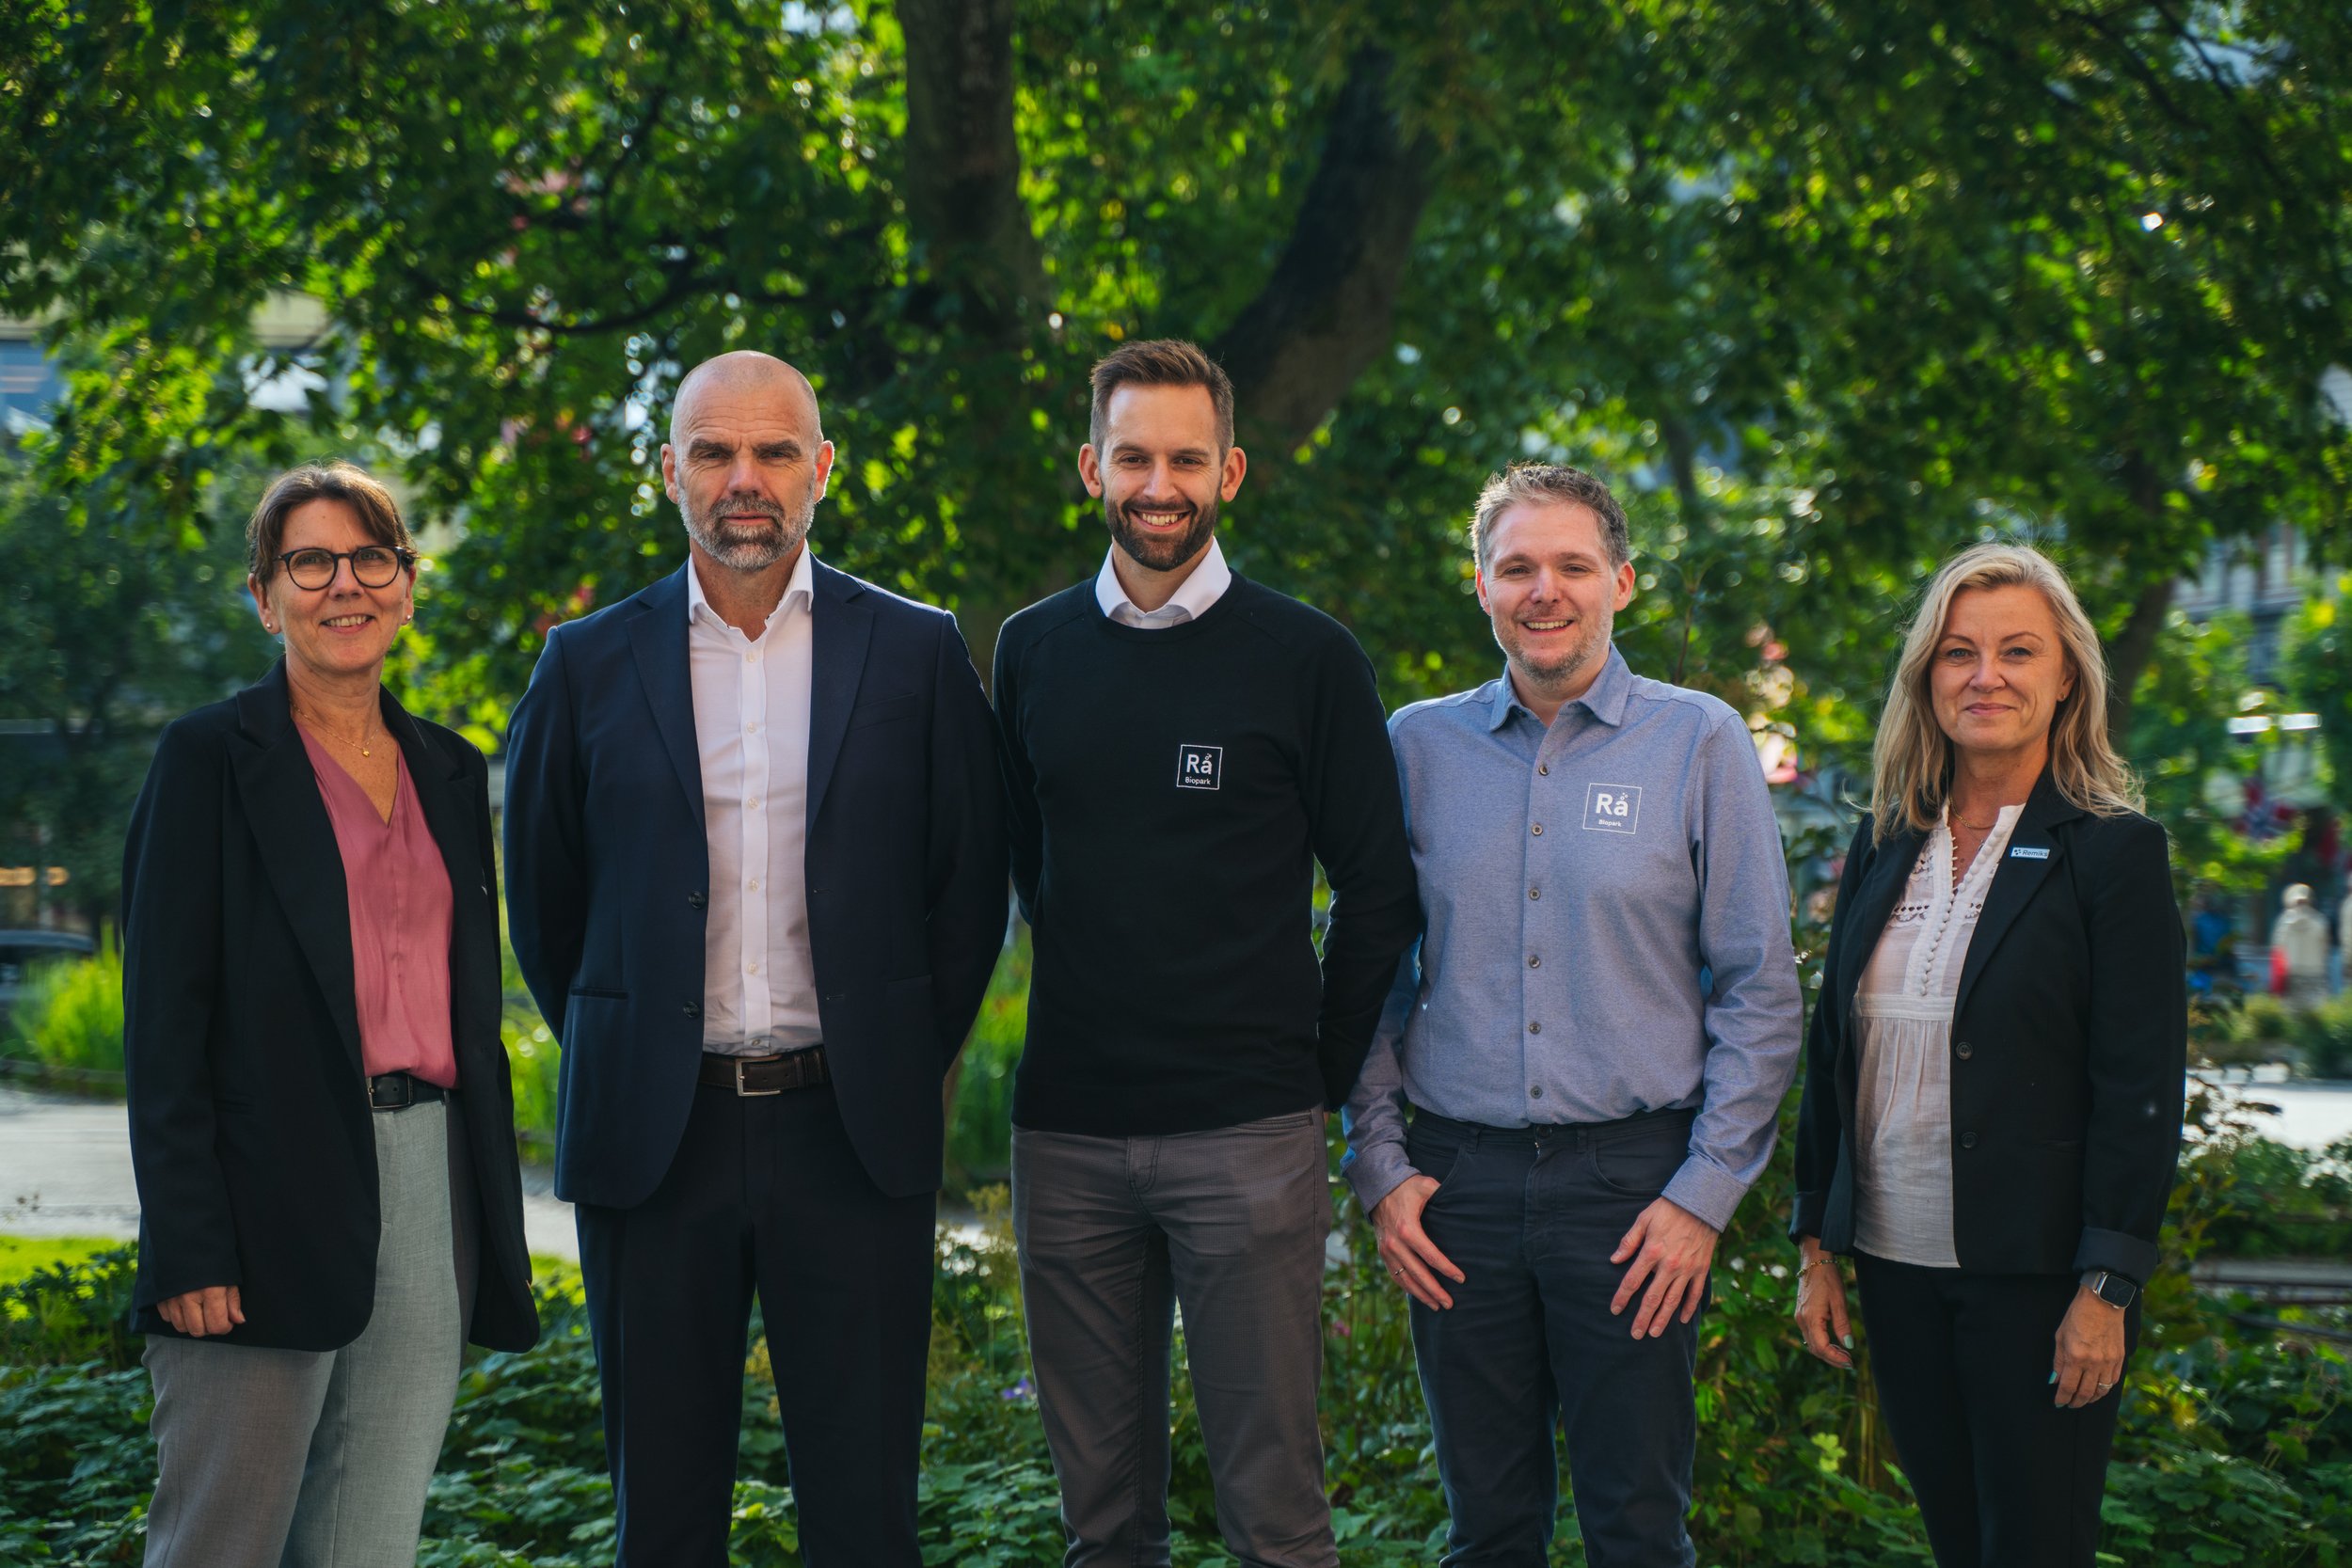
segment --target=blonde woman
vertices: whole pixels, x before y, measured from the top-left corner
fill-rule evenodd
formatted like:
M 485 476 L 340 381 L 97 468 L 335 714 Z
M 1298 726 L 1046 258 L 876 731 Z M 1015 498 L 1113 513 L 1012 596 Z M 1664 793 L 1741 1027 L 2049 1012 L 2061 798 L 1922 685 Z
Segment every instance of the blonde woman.
M 1851 1260 L 1883 1410 L 1941 1568 L 2090 1565 L 2122 1376 L 2175 1168 L 2186 1058 L 2184 945 L 2162 828 L 2140 813 L 2134 780 L 2106 739 L 2106 675 L 2097 637 L 2060 571 L 2033 549 L 1990 544 L 1966 550 L 1939 570 L 1905 639 L 1875 748 L 1873 800 L 1847 858 L 1807 1051 L 1791 1229 L 1802 1252 L 1797 1322 L 1808 1351 L 1835 1367 L 1853 1365 L 1843 1257 Z

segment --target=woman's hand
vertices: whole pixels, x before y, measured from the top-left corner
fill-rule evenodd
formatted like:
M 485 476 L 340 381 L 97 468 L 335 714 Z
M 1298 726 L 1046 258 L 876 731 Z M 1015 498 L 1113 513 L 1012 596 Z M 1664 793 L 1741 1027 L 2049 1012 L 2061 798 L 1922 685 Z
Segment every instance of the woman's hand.
M 2107 1305 L 2086 1287 L 2079 1289 L 2057 1332 L 2053 1373 L 2056 1404 L 2062 1408 L 2082 1408 L 2108 1396 L 2120 1382 L 2126 1351 L 2125 1310 Z
M 234 1326 L 245 1323 L 238 1286 L 199 1288 L 156 1304 L 158 1312 L 174 1329 L 194 1338 L 226 1334 Z
M 1804 1346 L 1814 1356 L 1837 1369 L 1850 1370 L 1853 1367 L 1851 1327 L 1843 1277 L 1835 1258 L 1821 1249 L 1817 1237 L 1800 1238 L 1801 1262 L 1794 1316 Z

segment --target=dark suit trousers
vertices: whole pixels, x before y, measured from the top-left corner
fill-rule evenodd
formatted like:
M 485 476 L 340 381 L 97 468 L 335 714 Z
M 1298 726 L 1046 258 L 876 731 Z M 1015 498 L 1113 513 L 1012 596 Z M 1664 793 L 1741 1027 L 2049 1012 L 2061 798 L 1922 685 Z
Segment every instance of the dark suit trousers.
M 726 1563 L 751 1302 L 755 1289 L 761 1305 L 806 1562 L 813 1568 L 913 1568 L 918 1562 L 916 1491 L 930 1326 L 936 1196 L 887 1197 L 872 1185 L 849 1142 L 829 1085 L 759 1098 L 700 1086 L 673 1164 L 647 1201 L 629 1209 L 577 1206 L 581 1262 L 603 1391 L 606 1440 L 618 1509 L 618 1568 L 721 1568 Z
M 1858 1253 L 1855 1277 L 1880 1402 L 1904 1473 L 1913 1486 L 1939 1568 L 2090 1568 L 2095 1560 L 2102 1497 L 2121 1400 L 2116 1392 L 2082 1409 L 2058 1409 L 2051 1382 L 2056 1333 L 2079 1288 L 2075 1275 L 2000 1275 L 1910 1265 Z M 2127 1347 L 2137 1344 L 2140 1310 L 2135 1302 L 2126 1321 Z

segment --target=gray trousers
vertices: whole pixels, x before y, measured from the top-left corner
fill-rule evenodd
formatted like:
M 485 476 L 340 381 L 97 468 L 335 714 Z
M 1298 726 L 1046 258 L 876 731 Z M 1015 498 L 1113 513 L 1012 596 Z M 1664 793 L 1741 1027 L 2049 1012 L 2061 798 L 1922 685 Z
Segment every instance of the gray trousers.
M 1331 1214 L 1320 1118 L 1311 1110 L 1207 1132 L 1111 1139 L 1014 1129 L 1012 1149 L 1014 1227 L 1040 1408 L 1061 1492 L 1067 1564 L 1168 1565 L 1172 1318 L 1181 1303 L 1187 1358 L 1225 1544 L 1248 1568 L 1334 1568 L 1338 1561 L 1324 1481 L 1316 1403 L 1321 1364 L 1321 1279 Z
M 413 1568 L 423 1507 L 454 1398 L 475 1284 L 474 1196 L 462 1137 L 453 1138 L 445 1101 L 373 1115 L 382 1219 L 373 1314 L 360 1338 L 336 1352 L 312 1353 L 151 1335 L 144 1359 L 156 1389 L 151 1429 L 158 1446 L 159 1476 L 149 1514 L 146 1568 Z

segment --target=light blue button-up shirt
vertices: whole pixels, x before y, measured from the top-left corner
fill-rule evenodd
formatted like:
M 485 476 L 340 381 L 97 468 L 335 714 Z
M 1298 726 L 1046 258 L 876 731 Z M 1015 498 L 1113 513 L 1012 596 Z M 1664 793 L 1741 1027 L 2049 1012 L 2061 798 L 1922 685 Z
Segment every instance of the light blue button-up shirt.
M 1545 727 L 1517 699 L 1507 674 L 1470 691 L 1406 706 L 1391 718 L 1426 929 L 1418 950 L 1406 958 L 1347 1113 L 1346 1175 L 1366 1211 L 1414 1172 L 1405 1154 L 1406 1103 L 1454 1119 L 1501 1127 L 1602 1122 L 1663 1109 L 1698 1108 L 1687 1158 L 1664 1196 L 1720 1230 L 1767 1163 L 1800 1050 L 1803 1008 L 1790 937 L 1788 884 L 1775 819 L 1750 732 L 1733 708 L 1706 694 L 1634 675 L 1613 648 L 1591 687 Z

